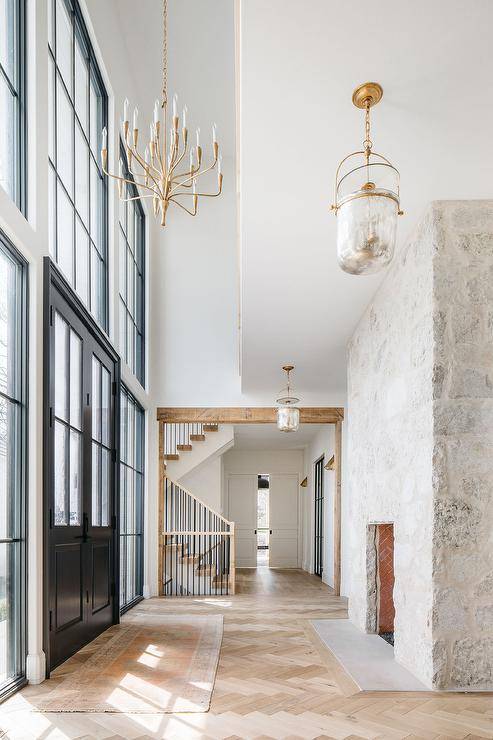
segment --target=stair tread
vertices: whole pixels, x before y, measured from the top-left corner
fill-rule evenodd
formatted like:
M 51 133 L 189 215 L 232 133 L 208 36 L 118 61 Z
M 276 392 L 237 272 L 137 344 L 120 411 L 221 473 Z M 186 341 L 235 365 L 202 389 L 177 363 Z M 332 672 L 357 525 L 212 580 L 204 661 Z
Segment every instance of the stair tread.
M 190 451 L 193 449 L 191 444 L 178 444 L 176 448 L 180 451 Z
M 191 434 L 189 438 L 193 441 L 205 441 L 205 434 Z
M 177 454 L 166 454 L 163 456 L 165 460 L 179 460 L 179 455 Z
M 204 432 L 217 432 L 219 428 L 217 424 L 206 424 L 208 425 L 203 425 L 203 428 Z

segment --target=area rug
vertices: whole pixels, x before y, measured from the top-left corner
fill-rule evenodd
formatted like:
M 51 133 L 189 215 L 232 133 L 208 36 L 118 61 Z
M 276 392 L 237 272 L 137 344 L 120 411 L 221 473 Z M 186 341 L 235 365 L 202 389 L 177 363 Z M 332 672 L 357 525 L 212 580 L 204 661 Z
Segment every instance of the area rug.
M 83 650 L 91 656 L 72 670 L 68 662 L 56 669 L 46 686 L 53 682 L 54 687 L 34 702 L 33 710 L 46 712 L 139 713 L 207 712 L 209 708 L 214 685 L 223 632 L 223 616 L 180 616 L 141 613 L 135 616 L 127 616 L 122 624 L 113 626 Z M 60 670 L 65 667 L 66 678 L 59 678 Z M 82 651 L 70 661 L 82 656 Z

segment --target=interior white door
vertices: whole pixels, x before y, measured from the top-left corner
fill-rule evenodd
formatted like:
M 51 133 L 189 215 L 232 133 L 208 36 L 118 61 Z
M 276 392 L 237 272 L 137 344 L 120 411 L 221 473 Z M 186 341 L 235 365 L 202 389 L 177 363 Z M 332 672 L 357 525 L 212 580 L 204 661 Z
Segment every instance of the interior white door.
M 228 520 L 235 522 L 236 550 L 236 567 L 257 567 L 257 538 L 256 534 L 257 520 L 257 507 L 258 479 L 257 475 L 232 474 L 228 475 Z
M 298 539 L 299 535 L 298 514 L 299 478 L 297 474 L 271 474 L 269 490 L 269 525 L 272 533 L 269 542 L 269 567 L 298 568 Z

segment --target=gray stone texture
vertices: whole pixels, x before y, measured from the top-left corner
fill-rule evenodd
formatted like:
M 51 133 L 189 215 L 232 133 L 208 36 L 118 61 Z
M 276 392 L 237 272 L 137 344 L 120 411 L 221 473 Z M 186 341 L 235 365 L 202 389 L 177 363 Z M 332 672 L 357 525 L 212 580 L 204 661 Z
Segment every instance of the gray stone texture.
M 405 248 L 398 253 L 381 286 L 357 328 L 348 348 L 348 494 L 352 521 L 350 618 L 365 630 L 373 619 L 367 563 L 367 527 L 377 521 L 393 521 L 395 534 L 395 657 L 432 688 L 493 689 L 493 201 L 434 201 Z

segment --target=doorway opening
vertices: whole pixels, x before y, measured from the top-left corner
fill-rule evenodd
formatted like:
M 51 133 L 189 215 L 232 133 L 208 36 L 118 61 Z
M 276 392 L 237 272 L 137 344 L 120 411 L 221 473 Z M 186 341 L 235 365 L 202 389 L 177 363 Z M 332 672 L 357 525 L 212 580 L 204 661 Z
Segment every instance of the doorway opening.
M 256 531 L 257 539 L 257 567 L 269 567 L 269 538 L 270 534 L 269 523 L 269 488 L 270 486 L 269 475 L 265 474 L 258 474 L 257 502 L 257 527 Z
M 324 455 L 315 462 L 314 479 L 314 507 L 315 505 L 314 520 L 314 574 L 322 578 L 323 573 L 324 527 Z

